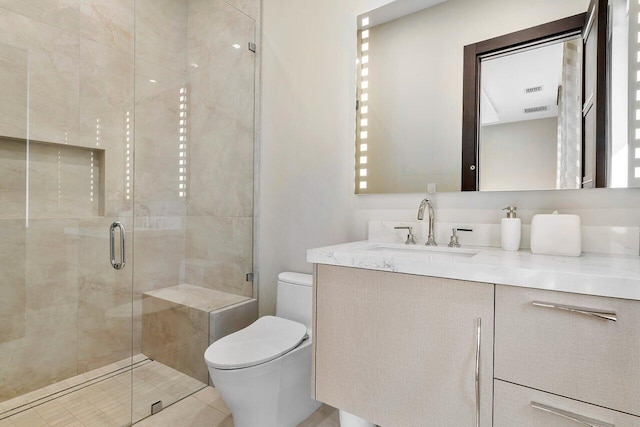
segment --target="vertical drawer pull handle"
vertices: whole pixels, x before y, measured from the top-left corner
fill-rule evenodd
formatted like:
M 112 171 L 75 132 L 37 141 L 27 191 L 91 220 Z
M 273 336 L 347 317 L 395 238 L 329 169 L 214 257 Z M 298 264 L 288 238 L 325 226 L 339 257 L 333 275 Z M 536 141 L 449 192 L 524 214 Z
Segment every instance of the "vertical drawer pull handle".
M 534 301 L 531 305 L 538 307 L 542 307 L 549 308 L 577 313 L 599 318 L 614 322 L 617 322 L 617 314 L 614 312 L 599 310 L 590 309 L 579 307 L 564 305 L 542 302 Z
M 475 406 L 476 418 L 476 427 L 480 427 L 480 361 L 481 339 L 481 318 L 477 318 L 477 340 L 476 347 L 475 370 L 475 400 L 476 408 Z
M 615 425 L 594 419 L 583 416 L 570 412 L 535 402 L 531 401 L 531 407 L 538 410 L 556 415 L 570 420 L 588 427 L 615 427 Z

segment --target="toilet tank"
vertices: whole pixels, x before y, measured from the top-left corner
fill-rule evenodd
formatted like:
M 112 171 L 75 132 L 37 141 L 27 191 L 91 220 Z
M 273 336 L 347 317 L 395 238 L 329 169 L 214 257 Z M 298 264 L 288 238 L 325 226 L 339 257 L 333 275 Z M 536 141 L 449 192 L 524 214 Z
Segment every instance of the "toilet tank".
M 309 329 L 311 328 L 312 308 L 312 275 L 288 272 L 279 273 L 278 280 L 276 310 L 276 316 L 298 322 L 304 324 Z

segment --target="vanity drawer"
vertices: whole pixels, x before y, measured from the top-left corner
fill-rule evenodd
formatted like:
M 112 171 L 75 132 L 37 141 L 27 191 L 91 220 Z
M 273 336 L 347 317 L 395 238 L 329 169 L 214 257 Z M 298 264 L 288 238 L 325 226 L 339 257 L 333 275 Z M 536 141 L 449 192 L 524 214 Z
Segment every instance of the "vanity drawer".
M 550 394 L 497 380 L 494 381 L 494 427 L 576 427 L 582 425 L 598 427 L 640 427 L 640 417 L 630 415 Z
M 496 286 L 495 338 L 495 378 L 640 416 L 640 302 L 634 301 L 504 286 Z M 597 317 L 596 312 L 614 312 L 615 321 Z

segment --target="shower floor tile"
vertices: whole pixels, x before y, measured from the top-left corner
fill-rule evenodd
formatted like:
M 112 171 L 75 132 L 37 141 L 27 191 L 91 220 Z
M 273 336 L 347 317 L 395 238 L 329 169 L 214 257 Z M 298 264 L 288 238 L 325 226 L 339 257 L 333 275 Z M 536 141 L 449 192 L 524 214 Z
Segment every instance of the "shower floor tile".
M 130 425 L 132 413 L 134 423 L 150 416 L 151 405 L 161 399 L 165 407 L 204 388 L 206 385 L 184 374 L 142 355 L 137 355 L 133 359 L 128 359 L 69 379 L 0 404 L 0 427 L 73 426 L 82 426 L 117 427 Z

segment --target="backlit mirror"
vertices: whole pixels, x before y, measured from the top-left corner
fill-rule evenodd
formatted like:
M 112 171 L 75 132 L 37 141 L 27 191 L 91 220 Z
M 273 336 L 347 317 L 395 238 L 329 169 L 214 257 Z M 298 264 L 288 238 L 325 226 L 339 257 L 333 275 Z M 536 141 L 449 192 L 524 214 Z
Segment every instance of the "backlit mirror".
M 626 0 L 593 1 L 604 5 L 604 34 L 588 17 L 594 3 L 587 0 L 419 0 L 398 0 L 358 17 L 356 160 L 356 194 L 388 193 L 525 190 L 600 187 L 640 187 L 640 139 L 637 89 L 638 53 L 634 41 L 638 39 L 639 26 L 637 21 L 640 5 Z M 486 45 L 494 39 L 545 26 L 572 17 L 583 20 L 579 31 L 567 31 L 546 39 L 538 37 L 534 43 L 518 43 L 517 49 L 493 49 L 484 54 L 478 50 L 478 68 L 473 85 L 476 97 L 471 108 L 466 105 L 465 78 L 465 47 Z M 593 64 L 583 62 L 588 40 L 584 36 L 585 27 L 605 36 L 606 48 L 606 99 L 584 97 L 585 85 L 596 84 L 599 74 L 590 77 L 588 69 L 597 70 Z M 474 121 L 472 146 L 463 131 L 466 119 Z M 604 110 L 589 106 L 601 105 Z

